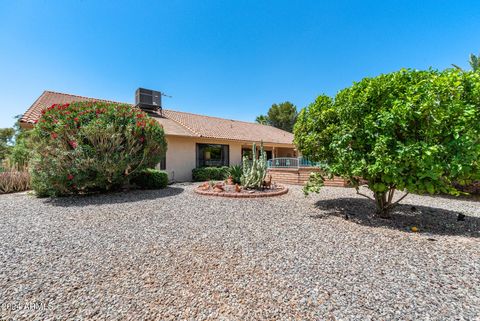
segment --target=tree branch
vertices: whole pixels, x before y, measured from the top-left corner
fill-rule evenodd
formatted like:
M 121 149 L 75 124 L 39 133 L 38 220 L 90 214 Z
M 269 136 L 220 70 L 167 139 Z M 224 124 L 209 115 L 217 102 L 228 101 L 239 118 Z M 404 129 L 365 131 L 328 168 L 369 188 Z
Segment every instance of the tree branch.
M 394 206 L 404 199 L 408 194 L 409 196 L 409 192 L 408 192 L 405 194 L 399 199 L 395 202 L 387 206 L 387 208 L 390 208 Z
M 390 204 L 393 198 L 395 192 L 395 188 L 393 187 L 389 189 L 388 198 L 387 203 Z
M 356 189 L 356 193 L 359 195 L 363 196 L 373 201 L 375 201 L 374 199 L 365 194 L 359 192 L 358 186 Z

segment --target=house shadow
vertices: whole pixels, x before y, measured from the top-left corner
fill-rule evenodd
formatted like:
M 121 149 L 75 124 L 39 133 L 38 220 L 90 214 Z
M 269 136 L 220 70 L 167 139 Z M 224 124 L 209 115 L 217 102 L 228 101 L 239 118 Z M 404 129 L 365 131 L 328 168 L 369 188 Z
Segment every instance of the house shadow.
M 417 227 L 421 233 L 427 233 L 433 235 L 446 235 L 455 236 L 480 237 L 480 217 L 468 216 L 467 214 L 457 211 L 418 205 L 414 204 L 399 204 L 391 210 L 392 219 L 381 219 L 372 215 L 375 211 L 375 206 L 371 200 L 359 198 L 336 198 L 338 199 L 319 200 L 314 206 L 323 212 L 309 217 L 314 218 L 324 218 L 329 215 L 333 215 L 344 218 L 361 225 L 373 227 L 381 227 L 401 230 L 402 231 L 410 231 L 413 226 Z M 463 221 L 457 221 L 459 214 L 466 214 Z
M 162 199 L 162 198 L 174 196 L 183 193 L 184 188 L 176 187 L 167 187 L 163 189 L 153 190 L 131 190 L 118 192 L 104 193 L 63 197 L 53 198 L 48 198 L 43 201 L 46 203 L 54 206 L 65 207 L 80 207 L 92 205 L 99 205 L 114 204 L 134 202 L 149 200 Z

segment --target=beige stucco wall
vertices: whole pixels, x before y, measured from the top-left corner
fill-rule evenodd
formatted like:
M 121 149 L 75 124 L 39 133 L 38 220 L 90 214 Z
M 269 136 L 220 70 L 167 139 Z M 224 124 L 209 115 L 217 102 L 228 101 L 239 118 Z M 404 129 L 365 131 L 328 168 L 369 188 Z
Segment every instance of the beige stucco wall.
M 229 157 L 230 165 L 239 164 L 241 163 L 241 148 L 242 144 L 239 142 L 219 140 L 171 136 L 167 136 L 168 148 L 166 158 L 166 170 L 171 181 L 182 182 L 192 180 L 192 171 L 196 166 L 196 144 L 199 143 L 224 144 L 229 145 Z
M 229 145 L 229 159 L 230 165 L 241 164 L 242 158 L 241 151 L 243 146 L 250 145 L 246 142 L 241 142 L 225 140 L 220 140 L 203 138 L 189 137 L 172 136 L 166 135 L 168 146 L 166 158 L 166 170 L 171 181 L 179 182 L 190 181 L 192 180 L 192 171 L 196 166 L 196 144 L 201 143 L 222 144 Z M 272 147 L 275 145 L 269 144 L 265 144 L 266 147 Z M 281 146 L 277 145 L 278 149 Z

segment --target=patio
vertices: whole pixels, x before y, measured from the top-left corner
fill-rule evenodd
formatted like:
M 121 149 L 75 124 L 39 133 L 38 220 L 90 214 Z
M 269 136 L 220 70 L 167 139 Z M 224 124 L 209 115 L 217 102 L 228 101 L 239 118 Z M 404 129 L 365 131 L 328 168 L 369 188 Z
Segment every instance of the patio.
M 54 200 L 40 199 L 21 193 L 0 196 L 2 215 L 0 222 L 0 317 L 17 319 L 77 318 L 98 319 L 263 319 L 335 319 L 350 320 L 387 319 L 476 319 L 480 317 L 480 234 L 480 208 L 477 201 L 437 197 L 407 196 L 393 221 L 371 220 L 367 215 L 372 206 L 349 189 L 326 187 L 319 196 L 304 197 L 299 186 L 291 186 L 288 194 L 273 199 L 229 199 L 199 196 L 192 192 L 196 184 L 176 184 L 164 190 L 121 193 L 88 197 L 61 198 Z M 458 211 L 467 214 L 465 222 L 456 222 Z M 411 226 L 417 226 L 421 233 L 410 233 Z

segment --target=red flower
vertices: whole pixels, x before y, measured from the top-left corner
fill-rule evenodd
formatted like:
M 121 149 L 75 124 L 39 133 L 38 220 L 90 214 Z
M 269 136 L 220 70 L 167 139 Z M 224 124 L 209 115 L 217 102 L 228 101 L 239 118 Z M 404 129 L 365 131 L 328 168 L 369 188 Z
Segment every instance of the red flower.
M 143 137 L 139 137 L 141 138 L 139 139 L 142 144 L 145 140 L 146 139 L 142 136 Z
M 37 124 L 38 122 L 38 120 L 36 120 L 35 119 L 34 124 Z
M 75 149 L 78 145 L 76 141 L 69 141 L 70 146 Z
M 75 177 L 71 174 L 68 174 L 67 177 L 68 180 L 73 180 L 74 178 Z
M 57 133 L 53 132 L 52 131 L 51 136 L 54 140 L 55 139 L 58 137 Z
M 78 117 L 75 117 L 74 120 L 76 122 L 80 121 L 79 120 Z

